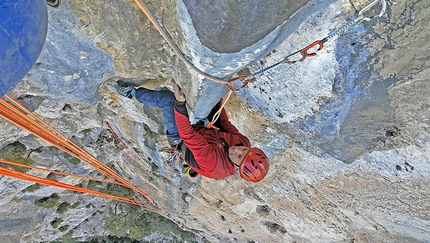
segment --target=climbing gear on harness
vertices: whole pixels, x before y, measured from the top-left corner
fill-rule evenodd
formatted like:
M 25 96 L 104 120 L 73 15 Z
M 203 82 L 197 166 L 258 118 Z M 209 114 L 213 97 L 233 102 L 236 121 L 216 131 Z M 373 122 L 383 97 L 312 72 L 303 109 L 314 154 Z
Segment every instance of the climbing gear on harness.
M 177 147 L 178 146 L 173 146 L 168 149 L 168 148 L 162 150 L 164 151 L 168 153 L 169 153 L 169 157 L 164 161 L 167 165 L 172 166 L 178 161 L 183 161 L 182 151 L 180 145 Z M 182 143 L 181 144 L 182 146 Z
M 239 167 L 239 172 L 241 177 L 246 180 L 252 182 L 258 182 L 262 180 L 267 174 L 269 169 L 269 161 L 266 155 L 261 149 L 253 147 L 247 154 L 242 161 Z
M 164 162 L 170 166 L 174 165 L 175 161 L 183 161 L 182 153 L 181 149 L 183 142 L 181 138 L 173 138 L 167 137 L 169 143 L 171 147 L 169 149 L 165 149 L 167 150 L 166 152 L 170 153 L 169 157 Z
M 199 174 L 191 168 L 186 164 L 183 165 L 182 174 L 184 175 L 191 178 L 196 178 Z
M 119 80 L 116 82 L 117 86 L 117 90 L 119 94 L 130 99 L 132 99 L 135 95 L 135 90 L 134 88 L 123 81 L 121 80 Z
M 183 159 L 181 151 L 175 147 L 173 147 L 168 151 L 170 154 L 170 155 L 165 161 L 166 164 L 170 166 L 172 166 L 174 165 L 176 161 L 183 161 Z

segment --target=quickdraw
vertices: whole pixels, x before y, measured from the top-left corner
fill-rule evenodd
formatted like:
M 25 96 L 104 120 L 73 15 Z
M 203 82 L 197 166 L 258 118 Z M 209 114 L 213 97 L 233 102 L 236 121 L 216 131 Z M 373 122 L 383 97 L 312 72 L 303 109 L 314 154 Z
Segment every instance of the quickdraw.
M 291 54 L 287 55 L 284 59 L 268 67 L 262 69 L 258 71 L 247 76 L 243 75 L 230 79 L 233 81 L 240 80 L 246 85 L 250 79 L 263 75 L 267 71 L 283 63 L 292 64 L 299 62 L 303 62 L 307 57 L 316 56 L 318 51 L 323 49 L 325 43 L 336 36 L 339 36 L 345 32 L 351 27 L 360 23 L 363 21 L 368 21 L 374 17 L 382 17 L 386 10 L 386 6 L 387 4 L 386 0 L 375 0 L 360 10 L 357 17 L 337 30 L 331 32 L 324 38 L 313 42 L 304 48 L 296 51 Z M 378 15 L 370 17 L 365 17 L 364 13 L 368 11 L 380 2 L 382 6 L 380 13 Z M 290 60 L 291 57 L 296 55 L 301 54 L 301 58 L 297 60 Z M 309 53 L 309 49 L 310 50 L 318 45 L 316 52 Z M 395 1 L 389 1 L 390 4 L 395 4 Z
M 307 56 L 316 56 L 316 52 L 318 51 L 322 50 L 326 42 L 336 36 L 339 36 L 345 32 L 351 27 L 355 25 L 360 23 L 365 20 L 368 21 L 372 18 L 375 17 L 364 17 L 364 13 L 371 9 L 374 6 L 379 2 L 381 2 L 382 6 L 381 12 L 376 16 L 381 17 L 382 17 L 386 10 L 386 1 L 384 0 L 376 0 L 366 6 L 358 13 L 358 17 L 348 23 L 337 30 L 335 31 L 330 32 L 325 38 L 316 41 L 299 51 L 302 56 L 303 61 Z M 317 51 L 312 53 L 308 53 L 308 50 L 319 44 L 319 49 L 318 47 Z

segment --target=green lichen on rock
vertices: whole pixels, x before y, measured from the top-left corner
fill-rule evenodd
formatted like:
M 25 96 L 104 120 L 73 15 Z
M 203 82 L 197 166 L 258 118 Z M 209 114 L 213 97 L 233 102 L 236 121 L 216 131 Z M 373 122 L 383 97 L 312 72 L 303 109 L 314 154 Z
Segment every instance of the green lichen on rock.
M 65 212 L 69 209 L 77 208 L 80 204 L 79 202 L 74 202 L 76 203 L 71 204 L 67 202 L 64 202 L 60 204 L 57 209 L 57 213 L 61 214 Z
M 77 202 L 73 203 L 70 207 L 71 208 L 73 208 L 73 209 L 78 207 L 80 204 L 79 202 Z
M 80 159 L 78 159 L 68 154 L 64 154 L 65 159 L 70 163 L 74 165 L 76 165 L 80 163 Z
M 85 129 L 80 132 L 85 136 L 86 136 L 93 130 L 91 129 Z
M 48 146 L 49 151 L 54 154 L 58 154 L 61 150 L 58 148 L 54 146 Z
M 0 158 L 6 160 L 13 162 L 14 162 L 25 165 L 33 165 L 34 161 L 28 158 L 28 153 L 29 155 L 30 150 L 27 150 L 26 146 L 21 143 L 17 141 L 4 146 L 0 151 Z M 21 172 L 25 172 L 29 169 L 22 167 L 13 165 L 9 167 L 13 168 L 11 169 L 17 170 Z
M 114 184 L 108 184 L 106 188 L 106 189 L 101 190 L 102 192 L 120 197 L 130 197 L 134 196 L 134 192 L 132 189 L 122 186 Z
M 52 196 L 42 198 L 36 201 L 36 205 L 47 208 L 53 208 L 57 205 L 60 198 L 58 195 L 54 193 L 54 194 L 50 195 Z
M 60 218 L 57 218 L 55 219 L 50 223 L 53 228 L 55 229 L 59 227 L 59 225 L 64 221 Z
M 76 158 L 73 156 L 64 152 L 58 148 L 54 146 L 49 146 L 48 148 L 51 153 L 55 155 L 58 155 L 63 154 L 64 158 L 70 163 L 74 165 L 76 165 L 80 163 L 80 159 Z
M 78 243 L 83 242 L 77 239 L 73 238 L 73 234 L 74 230 L 72 229 L 68 231 L 63 237 L 60 241 L 54 241 L 51 243 Z
M 69 226 L 67 225 L 63 226 L 61 226 L 57 229 L 61 232 L 64 232 L 68 230 Z
M 68 210 L 71 206 L 68 202 L 65 202 L 61 203 L 57 209 L 57 213 L 61 214 Z
M 95 237 L 84 242 L 89 243 L 101 243 L 99 242 L 108 243 L 115 243 L 119 242 L 126 243 L 138 243 L 142 242 L 142 241 L 129 238 L 130 237 L 122 237 L 112 236 L 108 235 L 110 236 L 99 237 Z
M 37 183 L 34 184 L 30 186 L 25 189 L 26 192 L 33 192 L 39 189 L 41 185 Z
M 98 186 L 102 185 L 102 183 L 97 181 L 90 180 L 88 183 L 87 188 L 89 189 L 93 189 L 97 187 Z

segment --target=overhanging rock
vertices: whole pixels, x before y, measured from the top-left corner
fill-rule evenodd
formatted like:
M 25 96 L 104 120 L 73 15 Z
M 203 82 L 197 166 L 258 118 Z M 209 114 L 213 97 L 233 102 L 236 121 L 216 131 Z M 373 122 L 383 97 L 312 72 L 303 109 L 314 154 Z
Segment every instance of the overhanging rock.
M 300 24 L 312 14 L 330 4 L 334 0 L 316 1 L 303 0 L 299 1 L 258 1 L 235 3 L 185 0 L 180 2 L 178 8 L 181 28 L 184 33 L 184 39 L 181 47 L 184 53 L 193 63 L 197 67 L 206 73 L 227 80 L 236 73 L 242 70 L 247 66 L 258 61 L 279 46 L 289 35 L 295 31 Z M 200 84 L 198 77 L 193 77 L 193 82 L 180 80 L 181 85 L 191 86 L 199 92 L 193 91 L 198 95 L 191 102 L 195 108 L 195 116 L 199 118 L 205 118 L 211 109 L 222 97 L 226 89 L 224 85 L 211 82 L 206 79 Z

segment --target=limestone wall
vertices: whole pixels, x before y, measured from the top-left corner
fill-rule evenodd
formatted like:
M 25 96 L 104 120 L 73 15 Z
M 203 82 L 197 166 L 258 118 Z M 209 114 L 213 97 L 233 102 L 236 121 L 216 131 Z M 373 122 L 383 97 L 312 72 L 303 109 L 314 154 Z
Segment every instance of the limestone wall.
M 252 80 L 249 85 L 232 96 L 225 107 L 231 120 L 256 146 L 263 149 L 270 157 L 271 167 L 267 178 L 258 184 L 248 183 L 235 176 L 220 180 L 203 178 L 189 179 L 180 174 L 181 165 L 168 166 L 163 162 L 167 155 L 160 151 L 167 144 L 161 111 L 117 95 L 113 85 L 117 79 L 154 89 L 168 88 L 170 79 L 174 77 L 185 90 L 193 117 L 205 117 L 210 109 L 225 94 L 226 86 L 204 79 L 181 62 L 133 1 L 62 1 L 59 8 L 49 8 L 49 29 L 44 49 L 36 64 L 27 76 L 10 94 L 88 151 L 153 196 L 160 210 L 156 212 L 169 220 L 158 218 L 142 209 L 105 199 L 44 186 L 34 187 L 31 183 L 0 177 L 1 207 L 0 233 L 5 242 L 49 242 L 61 239 L 85 240 L 95 236 L 124 237 L 150 241 L 225 242 L 428 242 L 430 238 L 429 203 L 430 152 L 429 147 L 430 85 L 429 78 L 429 11 L 427 2 L 420 0 L 398 1 L 396 5 L 390 5 L 384 15 L 354 26 L 341 36 L 330 40 L 317 55 L 291 65 L 283 64 Z M 218 1 L 220 2 L 182 0 L 144 1 L 178 46 L 195 66 L 212 75 L 227 78 L 241 72 L 254 73 L 336 30 L 356 17 L 356 12 L 369 1 Z M 37 165 L 84 175 L 98 176 L 89 166 L 75 161 L 6 121 L 1 121 L 0 142 L 1 157 L 13 150 L 13 156 L 31 159 Z M 114 190 L 106 185 L 89 185 L 86 180 L 56 179 L 102 190 Z M 110 124 L 125 146 L 118 149 L 106 122 Z M 377 5 L 368 16 L 375 16 L 381 8 Z M 41 199 L 51 202 L 50 207 L 40 205 Z

